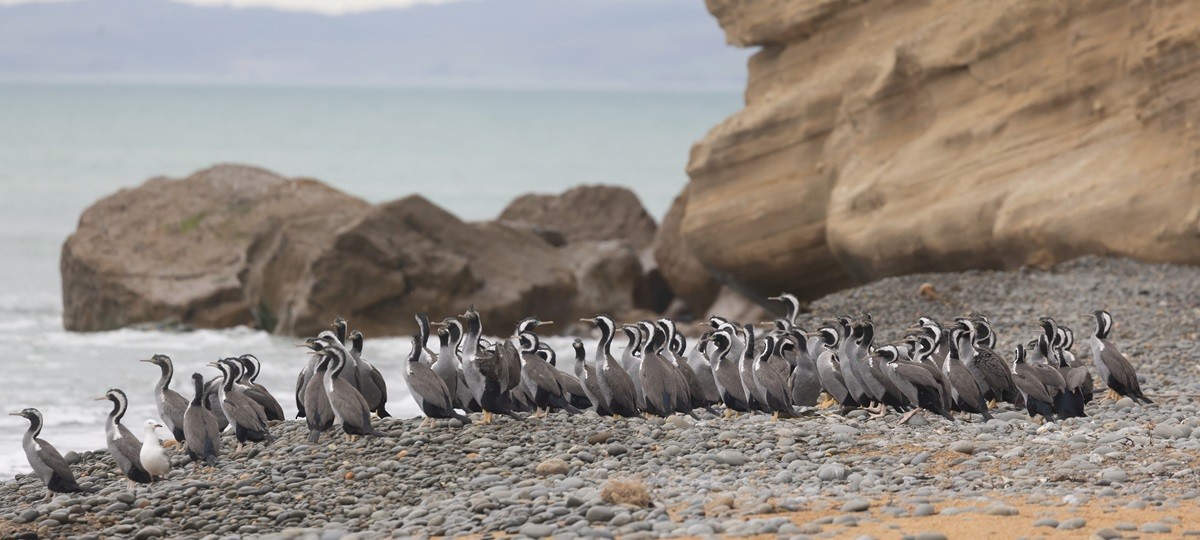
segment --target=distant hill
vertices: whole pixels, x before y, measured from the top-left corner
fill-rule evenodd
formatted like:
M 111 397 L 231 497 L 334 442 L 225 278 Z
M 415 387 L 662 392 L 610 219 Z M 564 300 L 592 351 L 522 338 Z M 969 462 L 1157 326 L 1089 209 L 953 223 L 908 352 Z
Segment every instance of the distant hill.
M 196 6 L 157 0 L 83 0 L 0 6 L 0 80 L 46 80 L 360 84 L 448 84 L 504 86 L 744 87 L 746 52 L 728 47 L 715 20 L 706 12 L 703 0 L 480 0 L 338 16 L 271 10 Z

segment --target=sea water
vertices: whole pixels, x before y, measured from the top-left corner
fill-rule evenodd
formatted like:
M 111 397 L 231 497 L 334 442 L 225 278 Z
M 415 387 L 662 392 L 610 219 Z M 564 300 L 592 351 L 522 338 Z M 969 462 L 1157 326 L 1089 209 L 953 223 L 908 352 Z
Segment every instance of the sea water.
M 171 355 L 177 368 L 173 388 L 190 397 L 190 373 L 217 374 L 204 363 L 249 352 L 261 358 L 264 370 L 260 380 L 293 416 L 295 375 L 307 359 L 294 339 L 242 328 L 175 333 L 126 329 L 95 333 L 68 333 L 62 328 L 59 255 L 81 212 L 98 198 L 158 175 L 180 177 L 219 162 L 253 163 L 284 175 L 314 177 L 375 203 L 419 193 L 465 219 L 492 219 L 512 198 L 527 192 L 556 193 L 579 184 L 600 183 L 630 186 L 658 219 L 687 180 L 685 170 L 690 145 L 742 105 L 739 94 L 712 92 L 442 89 L 424 88 L 329 88 L 79 85 L 0 85 L 0 341 L 0 413 L 37 406 L 47 420 L 41 436 L 64 452 L 102 448 L 109 402 L 93 401 L 109 388 L 125 389 L 131 401 L 125 424 L 133 426 L 156 415 L 152 392 L 159 368 L 138 361 L 158 352 Z M 393 414 L 410 416 L 418 413 L 403 383 L 403 362 L 408 352 L 408 338 L 368 338 L 364 354 L 386 375 Z M 29 470 L 19 442 L 28 424 L 24 419 L 0 415 L 0 478 Z M 570 366 L 570 339 L 558 338 L 549 341 Z

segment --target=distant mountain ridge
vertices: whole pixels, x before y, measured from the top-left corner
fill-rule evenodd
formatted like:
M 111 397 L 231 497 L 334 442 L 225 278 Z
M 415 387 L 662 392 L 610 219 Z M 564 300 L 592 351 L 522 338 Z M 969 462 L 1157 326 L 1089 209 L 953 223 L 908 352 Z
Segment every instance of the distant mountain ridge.
M 736 88 L 744 85 L 747 52 L 725 46 L 719 27 L 700 0 L 476 0 L 336 16 L 258 8 L 203 7 L 157 0 L 82 0 L 0 6 L 0 81 L 78 81 L 370 84 L 447 84 L 499 86 L 603 86 Z

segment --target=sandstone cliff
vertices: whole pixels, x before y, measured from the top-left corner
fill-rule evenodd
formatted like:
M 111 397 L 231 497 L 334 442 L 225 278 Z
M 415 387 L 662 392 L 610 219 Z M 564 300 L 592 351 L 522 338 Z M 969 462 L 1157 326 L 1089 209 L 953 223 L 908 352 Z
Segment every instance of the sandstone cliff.
M 561 196 L 537 196 L 548 210 L 573 217 L 561 220 L 560 242 L 550 242 L 527 224 L 465 222 L 417 195 L 374 206 L 314 180 L 284 178 L 257 168 L 223 164 L 179 180 L 158 178 L 99 200 L 83 214 L 76 232 L 64 243 L 61 262 L 65 327 L 70 330 L 106 330 L 138 323 L 175 323 L 199 327 L 253 326 L 288 335 L 313 335 L 341 314 L 370 336 L 403 334 L 414 330 L 413 313 L 424 311 L 436 319 L 460 313 L 473 304 L 492 333 L 506 334 L 518 320 L 532 314 L 566 322 L 603 312 L 618 316 L 635 310 L 651 279 L 636 251 L 653 237 L 656 227 L 632 193 L 620 188 L 582 187 Z M 621 200 L 621 214 L 605 213 L 604 205 Z
M 693 148 L 688 170 L 691 179 L 679 229 L 696 259 L 722 281 L 766 295 L 788 290 L 810 298 L 856 282 L 909 272 L 1045 265 L 1089 253 L 1126 255 L 1150 261 L 1200 262 L 1200 3 L 1186 1 L 942 0 L 929 2 L 837 0 L 706 0 L 733 45 L 762 47 L 750 62 L 745 108 L 716 127 Z

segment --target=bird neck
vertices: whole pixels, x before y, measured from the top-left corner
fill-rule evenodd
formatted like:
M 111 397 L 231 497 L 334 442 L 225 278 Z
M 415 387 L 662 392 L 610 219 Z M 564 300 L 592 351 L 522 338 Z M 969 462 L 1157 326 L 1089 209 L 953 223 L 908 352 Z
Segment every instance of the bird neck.
M 165 362 L 160 365 L 161 375 L 157 385 L 159 390 L 165 389 L 169 386 L 173 378 L 173 367 L 169 362 Z
M 204 382 L 202 377 L 196 377 L 193 379 L 194 395 L 190 405 L 198 407 L 202 406 L 204 397 Z
M 30 420 L 30 425 L 25 435 L 26 438 L 31 439 L 36 438 L 40 433 L 42 429 L 43 423 L 42 419 L 36 415 L 28 419 Z

